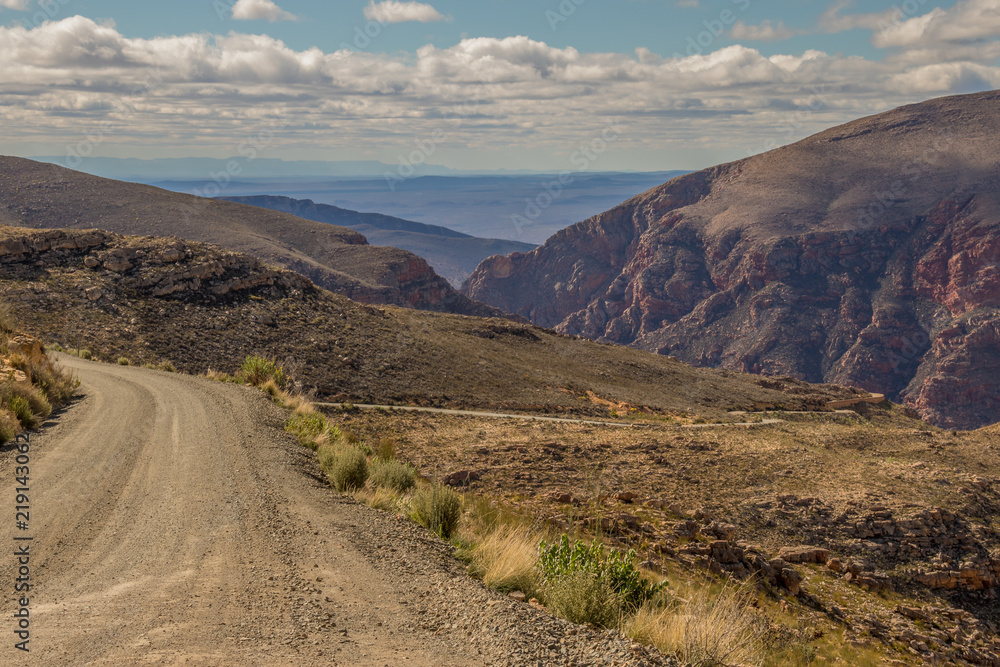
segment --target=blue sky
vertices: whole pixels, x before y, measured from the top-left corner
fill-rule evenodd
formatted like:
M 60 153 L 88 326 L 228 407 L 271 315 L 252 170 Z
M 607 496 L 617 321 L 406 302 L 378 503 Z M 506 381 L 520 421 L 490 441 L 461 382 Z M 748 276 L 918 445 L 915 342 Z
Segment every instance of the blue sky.
M 81 154 L 132 157 L 229 156 L 244 152 L 249 138 L 255 153 L 287 159 L 375 159 L 403 165 L 414 160 L 468 169 L 569 168 L 646 170 L 702 167 L 774 147 L 848 120 L 921 99 L 1000 87 L 1000 0 L 820 2 L 741 0 L 433 0 L 426 2 L 352 0 L 329 3 L 304 0 L 175 0 L 168 4 L 113 0 L 0 0 L 0 152 L 21 155 Z

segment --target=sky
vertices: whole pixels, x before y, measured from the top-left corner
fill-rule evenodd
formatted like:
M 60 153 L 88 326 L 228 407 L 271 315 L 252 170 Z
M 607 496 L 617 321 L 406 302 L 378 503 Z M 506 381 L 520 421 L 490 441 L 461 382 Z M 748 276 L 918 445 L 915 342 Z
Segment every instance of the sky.
M 116 0 L 0 0 L 0 153 L 24 156 L 57 155 L 73 164 L 90 157 L 265 157 L 289 160 L 377 160 L 406 168 L 423 162 L 459 169 L 642 171 L 701 168 L 782 146 L 839 123 L 934 97 L 1000 88 L 1000 0 L 820 0 L 432 0 L 428 2 L 361 0 L 173 0 L 169 3 Z

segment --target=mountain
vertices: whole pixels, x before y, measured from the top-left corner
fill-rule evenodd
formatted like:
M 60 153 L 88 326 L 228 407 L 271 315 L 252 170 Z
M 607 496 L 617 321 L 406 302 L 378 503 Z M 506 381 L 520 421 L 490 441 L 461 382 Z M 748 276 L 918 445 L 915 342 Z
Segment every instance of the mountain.
M 361 304 L 319 288 L 298 273 L 266 265 L 251 255 L 225 250 L 214 245 L 173 238 L 123 236 L 99 230 L 33 230 L 0 226 L 0 300 L 16 311 L 24 326 L 65 347 L 86 348 L 102 359 L 158 364 L 165 359 L 186 372 L 234 371 L 248 354 L 263 354 L 281 360 L 296 379 L 320 397 L 364 402 L 465 406 L 607 415 L 609 404 L 732 420 L 725 412 L 732 409 L 821 408 L 829 401 L 853 396 L 843 389 L 793 383 L 765 386 L 752 376 L 692 367 L 641 351 L 568 337 L 505 319 L 488 319 Z
M 421 258 L 400 249 L 370 246 L 362 235 L 347 229 L 245 205 L 174 193 L 152 187 L 100 178 L 48 164 L 12 157 L 0 157 L 0 224 L 39 228 L 103 229 L 124 234 L 161 236 L 174 235 L 190 240 L 212 242 L 233 250 L 249 253 L 265 261 L 302 273 L 323 287 L 365 303 L 392 304 L 416 308 L 473 315 L 497 315 L 501 312 L 472 301 L 457 292 Z
M 460 287 L 483 260 L 492 255 L 531 251 L 536 245 L 507 240 L 478 238 L 443 227 L 411 221 L 375 213 L 362 213 L 324 204 L 317 204 L 310 200 L 301 200 L 280 196 L 261 195 L 241 197 L 220 197 L 219 199 L 285 212 L 305 219 L 347 227 L 361 233 L 373 245 L 394 247 L 409 251 L 425 259 L 437 273 L 447 279 L 453 286 Z
M 471 277 L 465 294 L 558 331 L 634 346 L 702 365 L 863 387 L 914 407 L 927 420 L 945 427 L 975 428 L 1000 419 L 1000 91 L 932 100 L 852 122 L 767 153 L 677 178 L 559 233 L 533 252 L 488 258 Z
M 242 175 L 234 178 L 216 191 L 216 185 L 204 175 L 200 178 L 145 180 L 128 178 L 176 192 L 198 195 L 208 192 L 231 197 L 259 195 L 287 196 L 358 211 L 370 211 L 418 222 L 442 226 L 477 237 L 505 239 L 537 244 L 569 225 L 607 209 L 685 172 L 627 173 L 607 173 L 597 172 L 520 175 L 474 175 L 464 172 L 457 176 L 419 176 L 396 181 L 392 170 L 388 179 L 381 174 L 374 178 L 280 178 L 248 178 Z

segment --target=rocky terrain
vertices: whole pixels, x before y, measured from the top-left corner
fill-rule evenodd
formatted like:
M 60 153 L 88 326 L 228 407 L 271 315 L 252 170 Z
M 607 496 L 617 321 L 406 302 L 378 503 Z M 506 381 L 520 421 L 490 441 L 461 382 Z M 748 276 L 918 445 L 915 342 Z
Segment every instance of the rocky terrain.
M 682 418 L 731 419 L 728 410 L 785 408 L 823 410 L 829 402 L 863 394 L 841 388 L 793 382 L 779 385 L 741 374 L 697 369 L 637 350 L 602 345 L 502 319 L 484 319 L 359 304 L 319 288 L 300 274 L 266 265 L 252 256 L 175 238 L 125 237 L 99 230 L 30 230 L 0 227 L 0 299 L 16 308 L 32 331 L 46 332 L 47 341 L 90 350 L 93 355 L 112 362 L 124 356 L 134 363 L 172 362 L 179 369 L 193 373 L 234 370 L 247 354 L 264 354 L 285 362 L 304 388 L 324 398 L 372 403 L 468 406 L 535 411 L 561 411 L 603 416 L 639 409 Z
M 301 273 L 327 289 L 364 303 L 387 304 L 435 311 L 484 316 L 502 315 L 499 311 L 472 301 L 460 294 L 423 259 L 411 253 L 394 248 L 370 246 L 363 236 L 349 229 L 298 218 L 288 214 L 222 201 L 178 194 L 148 186 L 105 179 L 51 165 L 13 157 L 0 157 L 0 223 L 32 228 L 97 228 L 123 234 L 167 236 L 174 235 L 193 241 L 211 242 L 232 250 L 251 254 L 262 260 Z
M 937 99 L 840 126 L 778 150 L 674 179 L 611 210 L 558 233 L 533 252 L 488 258 L 468 281 L 466 295 L 559 331 L 637 347 L 700 365 L 858 386 L 912 406 L 926 419 L 941 426 L 971 428 L 1000 421 L 1000 176 L 996 157 L 1000 149 L 1000 92 Z
M 411 221 L 375 213 L 362 213 L 324 204 L 317 204 L 312 201 L 280 196 L 259 195 L 238 197 L 220 197 L 225 200 L 285 212 L 305 219 L 347 227 L 363 234 L 370 243 L 377 246 L 388 246 L 409 251 L 427 260 L 436 272 L 456 287 L 460 287 L 483 260 L 491 256 L 530 251 L 536 245 L 509 240 L 479 238 L 443 227 Z
M 400 452 L 429 475 L 515 507 L 554 529 L 599 534 L 621 546 L 639 549 L 651 569 L 665 572 L 675 588 L 704 574 L 717 581 L 755 582 L 765 593 L 761 607 L 779 615 L 815 653 L 816 660 L 854 664 L 846 652 L 853 647 L 881 652 L 877 664 L 1000 664 L 1000 647 L 997 591 L 1000 586 L 1000 442 L 990 430 L 952 433 L 926 426 L 895 408 L 862 405 L 853 416 L 773 414 L 784 421 L 751 429 L 719 426 L 702 429 L 650 425 L 639 431 L 564 424 L 528 424 L 446 416 L 358 412 L 336 415 L 337 422 L 368 439 L 392 433 Z

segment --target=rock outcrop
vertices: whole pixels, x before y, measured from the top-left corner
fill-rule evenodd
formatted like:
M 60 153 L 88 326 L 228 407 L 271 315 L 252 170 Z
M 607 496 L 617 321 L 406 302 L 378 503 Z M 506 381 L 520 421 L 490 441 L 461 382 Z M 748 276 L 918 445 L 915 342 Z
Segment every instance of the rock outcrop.
M 487 259 L 468 280 L 467 295 L 559 331 L 659 352 L 695 364 L 858 386 L 912 406 L 925 418 L 944 427 L 975 428 L 1000 419 L 1000 91 L 935 100 L 853 122 L 774 151 L 678 178 L 559 233 L 533 252 Z
M 299 218 L 289 214 L 230 202 L 183 195 L 148 186 L 100 178 L 51 165 L 13 157 L 0 157 L 0 223 L 39 229 L 100 229 L 124 235 L 178 236 L 187 240 L 216 244 L 231 251 L 251 254 L 263 261 L 301 273 L 320 286 L 363 303 L 393 305 L 440 312 L 489 317 L 504 313 L 461 295 L 422 258 L 398 248 L 370 246 L 364 236 L 346 228 Z

